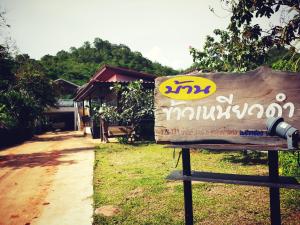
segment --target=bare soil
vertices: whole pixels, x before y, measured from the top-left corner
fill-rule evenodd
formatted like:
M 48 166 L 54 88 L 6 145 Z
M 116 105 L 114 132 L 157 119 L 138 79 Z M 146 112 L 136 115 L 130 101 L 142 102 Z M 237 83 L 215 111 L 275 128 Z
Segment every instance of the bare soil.
M 91 148 L 91 143 L 88 143 L 87 138 L 85 138 L 77 132 L 60 132 L 58 133 L 48 133 L 43 135 L 39 135 L 28 141 L 20 145 L 0 151 L 0 225 L 19 225 L 32 224 L 40 215 L 44 207 L 52 203 L 45 201 L 48 194 L 51 190 L 54 176 L 60 165 L 66 165 L 74 163 L 72 160 L 66 160 L 65 156 L 75 151 L 87 149 Z
M 102 215 L 108 217 L 112 217 L 119 213 L 120 211 L 121 210 L 117 207 L 112 205 L 107 205 L 100 207 L 95 210 L 95 214 L 100 215 Z

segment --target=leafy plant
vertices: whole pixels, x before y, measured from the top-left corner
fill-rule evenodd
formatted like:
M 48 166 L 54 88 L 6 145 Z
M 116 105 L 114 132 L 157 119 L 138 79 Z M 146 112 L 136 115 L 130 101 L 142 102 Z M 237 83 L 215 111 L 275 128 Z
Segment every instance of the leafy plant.
M 118 137 L 117 139 L 120 144 L 128 144 L 129 142 L 129 138 L 127 137 Z
M 297 156 L 297 153 L 289 152 L 280 152 L 279 156 L 280 168 L 282 174 L 288 176 L 296 176 L 300 177 L 300 167 Z
M 300 36 L 300 5 L 298 0 L 263 0 L 259 1 L 255 0 L 244 0 L 230 1 L 224 0 L 232 14 L 230 20 L 229 29 L 234 33 L 241 33 L 245 39 L 250 37 L 256 40 L 261 39 L 262 44 L 267 47 L 277 46 L 278 47 L 288 45 L 293 49 L 295 45 L 294 41 L 299 40 Z M 265 18 L 270 19 L 273 15 L 277 15 L 280 19 L 279 24 L 272 24 L 271 28 L 264 29 L 258 24 L 253 24 L 254 18 Z
M 118 95 L 120 96 L 118 107 L 114 106 L 109 106 L 104 104 L 100 107 L 96 109 L 101 117 L 106 121 L 110 123 L 116 123 L 130 126 L 134 127 L 133 128 L 136 132 L 140 124 L 143 119 L 153 119 L 154 114 L 153 91 L 145 88 L 144 89 L 142 80 L 130 82 L 128 85 L 123 85 L 119 83 L 114 85 L 111 89 Z
M 106 122 L 113 123 L 117 123 L 115 122 L 119 121 L 119 115 L 117 111 L 117 107 L 113 106 L 106 105 L 104 102 L 101 106 L 99 105 L 95 105 L 93 109 L 93 120 L 101 121 L 100 120 L 100 118 L 104 119 Z
M 154 115 L 153 91 L 143 87 L 143 81 L 142 80 L 138 81 L 134 81 L 129 83 L 128 85 L 124 86 L 120 84 L 116 84 L 113 88 L 114 91 L 121 96 L 118 109 L 119 117 L 120 122 L 125 124 L 132 125 L 134 128 L 138 126 L 141 121 L 146 118 L 152 119 Z
M 16 126 L 16 122 L 11 114 L 7 109 L 5 105 L 0 105 L 0 128 L 12 128 Z

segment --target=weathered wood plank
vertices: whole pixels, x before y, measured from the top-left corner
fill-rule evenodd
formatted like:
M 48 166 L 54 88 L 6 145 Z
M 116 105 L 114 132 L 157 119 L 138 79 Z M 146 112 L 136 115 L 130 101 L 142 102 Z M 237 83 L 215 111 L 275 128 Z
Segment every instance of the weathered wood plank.
M 263 151 L 288 151 L 287 146 L 286 144 L 280 145 L 276 145 L 256 144 L 228 144 L 199 144 L 199 141 L 197 144 L 189 143 L 173 143 L 165 146 L 165 148 L 174 148 L 201 149 L 211 150 L 222 151 L 239 151 L 244 150 Z
M 192 171 L 191 176 L 184 176 L 181 171 L 173 171 L 166 179 L 173 180 L 179 180 L 198 181 L 218 183 L 235 184 L 244 185 L 257 186 L 270 187 L 281 188 L 300 189 L 300 185 L 294 177 L 290 177 L 280 176 L 278 182 L 271 182 L 269 176 L 260 176 L 248 175 L 228 174 L 216 173 L 206 172 Z
M 212 81 L 216 84 L 216 92 L 207 97 L 201 99 L 187 100 L 178 100 L 170 98 L 162 94 L 159 90 L 160 85 L 167 80 L 175 77 L 160 77 L 155 80 L 155 137 L 157 142 L 172 142 L 176 141 L 185 142 L 210 142 L 213 140 L 220 143 L 239 144 L 269 144 L 280 145 L 285 144 L 285 140 L 275 137 L 269 136 L 266 131 L 266 119 L 271 116 L 283 116 L 286 122 L 290 123 L 297 128 L 300 128 L 300 74 L 274 71 L 266 67 L 261 67 L 256 70 L 245 73 L 215 73 L 196 75 L 196 77 L 204 77 Z M 189 89 L 183 89 L 180 91 L 186 93 Z

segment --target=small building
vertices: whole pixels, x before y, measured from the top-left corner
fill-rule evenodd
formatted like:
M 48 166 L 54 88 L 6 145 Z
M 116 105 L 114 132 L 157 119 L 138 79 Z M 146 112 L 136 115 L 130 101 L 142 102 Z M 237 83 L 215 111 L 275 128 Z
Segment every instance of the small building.
M 76 104 L 73 99 L 76 93 L 79 88 L 79 86 L 69 81 L 60 78 L 60 79 L 55 80 L 54 82 L 59 90 L 60 97 L 58 101 L 57 107 L 52 107 L 47 110 L 45 114 L 47 118 L 50 125 L 50 129 L 55 130 L 59 129 L 60 130 L 77 130 L 77 114 L 78 116 Z
M 154 89 L 154 84 L 155 76 L 153 75 L 124 68 L 105 65 L 99 70 L 95 73 L 88 83 L 84 85 L 78 90 L 74 100 L 76 102 L 78 109 L 77 108 L 78 115 L 77 126 L 79 129 L 84 131 L 84 133 L 91 134 L 91 130 L 92 124 L 90 119 L 93 113 L 93 105 L 97 104 L 98 106 L 104 104 L 113 106 L 117 106 L 119 97 L 110 88 L 116 83 L 120 83 L 124 85 L 136 80 L 142 80 L 145 88 Z

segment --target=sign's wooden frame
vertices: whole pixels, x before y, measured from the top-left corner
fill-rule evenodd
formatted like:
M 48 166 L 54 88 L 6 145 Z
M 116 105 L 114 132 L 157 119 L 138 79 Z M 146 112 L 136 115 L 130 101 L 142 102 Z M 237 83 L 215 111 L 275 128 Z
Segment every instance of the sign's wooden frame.
M 177 100 L 168 97 L 159 90 L 161 84 L 169 79 L 174 79 L 174 76 L 164 77 L 160 77 L 155 80 L 155 138 L 158 143 L 181 142 L 195 142 L 205 144 L 247 144 L 268 145 L 285 146 L 285 141 L 277 137 L 267 135 L 266 127 L 266 119 L 271 116 L 275 117 L 280 116 L 284 117 L 285 121 L 291 124 L 295 127 L 300 127 L 300 73 L 295 73 L 274 71 L 267 67 L 259 67 L 258 69 L 244 73 L 213 73 L 194 75 L 197 77 L 204 77 L 212 81 L 216 84 L 216 92 L 206 98 L 190 100 Z M 188 92 L 187 85 L 190 83 L 185 83 L 182 90 L 184 92 Z

